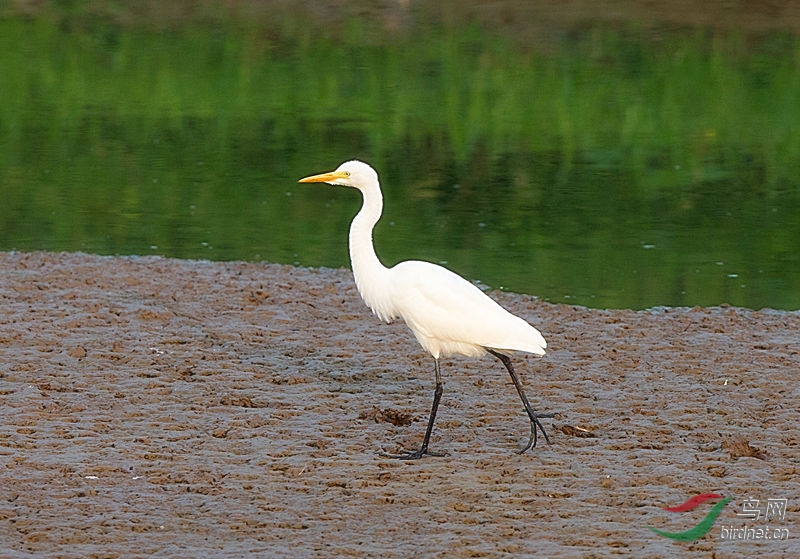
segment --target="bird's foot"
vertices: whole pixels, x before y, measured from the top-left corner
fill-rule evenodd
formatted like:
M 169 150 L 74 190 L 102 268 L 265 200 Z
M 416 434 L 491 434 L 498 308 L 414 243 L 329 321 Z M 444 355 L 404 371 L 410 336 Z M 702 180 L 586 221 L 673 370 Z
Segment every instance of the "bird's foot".
M 423 447 L 416 451 L 410 451 L 402 450 L 397 454 L 381 453 L 380 455 L 384 457 L 402 460 L 417 460 L 426 455 L 430 456 L 439 457 L 447 456 L 447 453 L 433 452 L 429 451 L 424 447 Z
M 549 438 L 543 426 L 539 420 L 541 418 L 554 418 L 556 413 L 544 413 L 542 414 L 533 414 L 531 417 L 531 434 L 527 444 L 519 453 L 521 455 L 537 445 L 538 435 L 537 429 L 541 430 L 542 434 L 549 445 L 550 441 Z

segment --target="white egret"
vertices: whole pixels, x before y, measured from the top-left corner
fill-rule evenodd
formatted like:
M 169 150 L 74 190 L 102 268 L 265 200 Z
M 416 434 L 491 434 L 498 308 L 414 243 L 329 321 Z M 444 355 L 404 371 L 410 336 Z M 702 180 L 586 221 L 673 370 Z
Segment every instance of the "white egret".
M 538 414 L 534 412 L 524 392 L 520 381 L 507 354 L 513 351 L 544 355 L 546 343 L 540 332 L 524 320 L 510 313 L 474 285 L 446 268 L 425 261 L 404 261 L 391 268 L 384 267 L 376 254 L 372 238 L 372 230 L 382 214 L 383 200 L 377 173 L 368 164 L 358 161 L 342 163 L 335 171 L 303 178 L 300 183 L 322 182 L 337 186 L 354 187 L 363 194 L 363 206 L 351 223 L 349 235 L 349 251 L 356 286 L 366 305 L 383 321 L 390 322 L 398 317 L 403 319 L 423 348 L 433 356 L 435 364 L 435 392 L 429 420 L 421 448 L 392 456 L 403 459 L 418 459 L 429 453 L 428 446 L 443 388 L 439 362 L 441 356 L 456 354 L 475 357 L 490 353 L 499 359 L 508 371 L 530 419 L 531 434 L 522 454 L 537 444 L 537 426 L 549 443 L 548 437 L 538 418 L 552 418 L 554 414 Z

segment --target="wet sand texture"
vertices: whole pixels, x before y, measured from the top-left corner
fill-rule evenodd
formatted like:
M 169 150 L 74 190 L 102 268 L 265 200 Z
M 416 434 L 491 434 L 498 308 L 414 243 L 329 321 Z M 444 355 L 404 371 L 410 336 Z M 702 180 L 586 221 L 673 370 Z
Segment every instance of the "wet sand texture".
M 799 313 L 726 308 L 656 309 L 642 312 L 593 310 L 545 303 L 528 296 L 492 293 L 503 305 L 538 326 L 549 342 L 546 358 L 518 354 L 514 360 L 535 410 L 559 412 L 544 423 L 552 440 L 520 456 L 514 451 L 528 439 L 529 424 L 508 375 L 497 360 L 442 359 L 445 390 L 430 447 L 449 456 L 406 463 L 379 455 L 420 445 L 432 396 L 433 364 L 403 324 L 383 325 L 362 305 L 348 270 L 310 270 L 270 264 L 224 263 L 46 253 L 0 253 L 0 406 L 0 556 L 97 557 L 373 556 L 392 557 L 630 557 L 800 557 Z M 697 542 L 674 542 L 651 533 L 646 524 L 677 532 L 693 526 L 707 511 L 677 516 L 659 508 L 679 504 L 694 494 L 712 491 L 741 498 L 788 498 L 788 541 L 723 542 L 717 527 Z M 717 523 L 742 526 L 732 502 Z

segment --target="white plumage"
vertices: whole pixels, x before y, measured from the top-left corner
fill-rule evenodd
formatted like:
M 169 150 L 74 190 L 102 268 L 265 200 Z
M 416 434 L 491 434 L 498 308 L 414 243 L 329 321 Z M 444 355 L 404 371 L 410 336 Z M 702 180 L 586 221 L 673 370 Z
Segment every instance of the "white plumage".
M 434 358 L 456 354 L 477 357 L 485 354 L 487 349 L 494 349 L 501 352 L 522 351 L 543 355 L 546 343 L 540 332 L 522 319 L 507 311 L 473 284 L 447 269 L 431 263 L 418 261 L 405 261 L 391 269 L 389 290 L 397 313 L 408 325 L 420 343 Z
M 544 356 L 546 343 L 540 332 L 524 320 L 510 313 L 474 285 L 446 268 L 424 261 L 404 261 L 391 268 L 384 267 L 375 253 L 371 232 L 382 214 L 383 201 L 377 174 L 368 164 L 358 161 L 349 161 L 339 166 L 335 171 L 304 178 L 299 182 L 320 182 L 356 188 L 363 194 L 363 206 L 351 223 L 349 238 L 350 259 L 358 291 L 369 308 L 382 320 L 389 322 L 397 318 L 403 318 L 423 348 L 434 357 L 436 381 L 432 410 L 422 447 L 416 452 L 406 452 L 396 457 L 413 460 L 430 453 L 427 449 L 442 389 L 439 361 L 440 356 L 456 354 L 477 357 L 489 352 L 501 360 L 509 372 L 531 421 L 531 436 L 523 452 L 536 445 L 538 427 L 550 442 L 538 418 L 553 417 L 553 414 L 534 414 L 507 354 L 513 351 L 522 351 Z

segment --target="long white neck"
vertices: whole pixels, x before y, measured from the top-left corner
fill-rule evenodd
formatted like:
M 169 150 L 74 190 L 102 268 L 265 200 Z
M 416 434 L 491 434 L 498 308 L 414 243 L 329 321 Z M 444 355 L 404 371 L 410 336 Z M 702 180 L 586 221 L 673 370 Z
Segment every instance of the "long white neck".
M 383 200 L 379 184 L 376 180 L 375 183 L 366 186 L 361 190 L 363 198 L 362 208 L 352 221 L 349 234 L 349 249 L 352 268 L 356 285 L 361 297 L 370 309 L 383 320 L 388 321 L 396 317 L 390 301 L 389 286 L 389 270 L 380 261 L 375 251 L 372 236 L 373 229 L 382 214 Z

